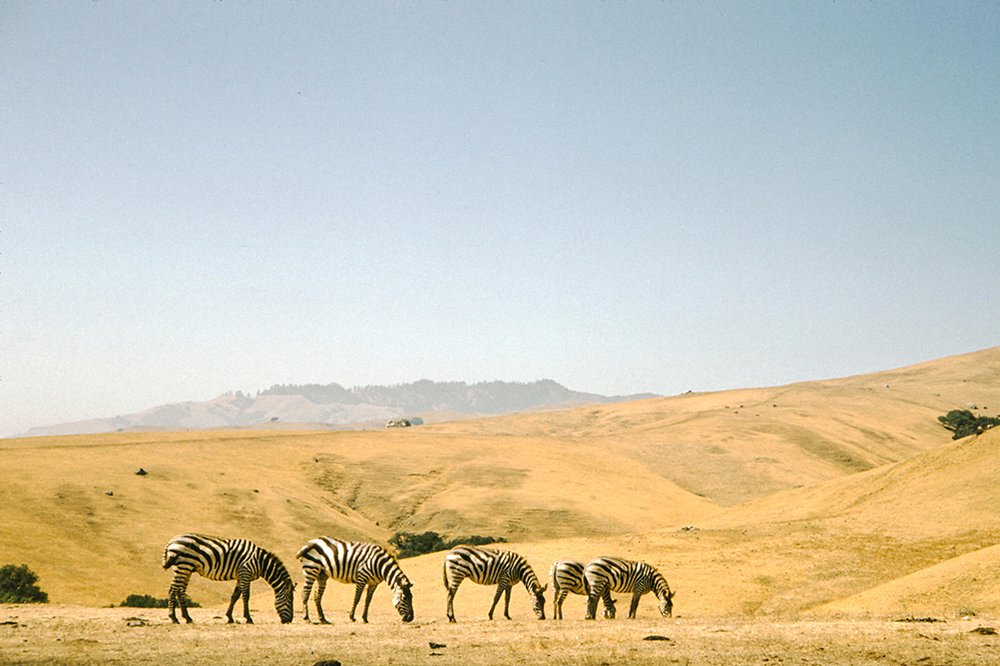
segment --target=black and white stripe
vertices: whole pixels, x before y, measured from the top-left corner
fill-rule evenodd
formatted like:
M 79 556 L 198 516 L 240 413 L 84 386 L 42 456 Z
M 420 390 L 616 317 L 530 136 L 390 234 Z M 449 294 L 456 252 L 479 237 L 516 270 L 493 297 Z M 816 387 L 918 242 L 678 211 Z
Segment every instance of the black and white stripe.
M 185 534 L 174 537 L 168 544 L 163 554 L 163 569 L 173 568 L 174 576 L 169 592 L 169 615 L 174 624 L 178 622 L 175 611 L 176 606 L 180 605 L 182 615 L 188 623 L 193 622 L 186 608 L 186 590 L 192 574 L 196 572 L 211 580 L 224 581 L 237 580 L 226 615 L 229 623 L 233 623 L 232 611 L 238 598 L 243 596 L 244 616 L 247 623 L 253 622 L 249 612 L 249 594 L 251 582 L 262 577 L 269 583 L 275 593 L 275 606 L 282 623 L 291 622 L 293 615 L 293 601 L 294 585 L 288 571 L 277 556 L 245 539 L 227 539 L 197 534 Z
M 586 619 L 594 619 L 598 600 L 608 591 L 633 593 L 628 618 L 634 619 L 640 597 L 651 590 L 660 601 L 659 610 L 664 617 L 672 616 L 673 600 L 674 595 L 663 575 L 649 564 L 613 557 L 601 557 L 592 561 L 586 566 L 584 575 L 589 589 L 587 613 Z
M 447 615 L 450 622 L 456 622 L 453 606 L 454 597 L 461 582 L 467 578 L 478 584 L 485 585 L 497 584 L 497 590 L 488 617 L 493 620 L 493 613 L 502 594 L 505 595 L 504 616 L 510 620 L 509 609 L 511 589 L 517 582 L 522 582 L 530 594 L 532 607 L 538 619 L 545 619 L 543 594 L 548 586 L 542 586 L 533 570 L 524 557 L 516 553 L 469 546 L 459 546 L 446 553 L 444 564 L 444 584 L 448 592 Z
M 304 580 L 302 599 L 305 620 L 309 621 L 308 601 L 313 584 L 317 583 L 315 603 L 320 623 L 327 623 L 320 603 L 328 578 L 344 583 L 357 585 L 350 616 L 351 621 L 355 621 L 355 612 L 363 590 L 368 587 L 362 619 L 367 624 L 369 606 L 376 587 L 384 580 L 393 591 L 393 604 L 406 623 L 412 621 L 414 616 L 411 590 L 412 584 L 399 566 L 395 558 L 381 546 L 370 543 L 344 541 L 327 537 L 319 537 L 308 542 L 296 555 L 302 565 Z
M 570 592 L 578 595 L 589 596 L 589 588 L 584 573 L 585 567 L 581 562 L 564 559 L 555 561 L 550 568 L 549 575 L 552 582 L 553 596 L 553 619 L 563 619 L 562 604 Z M 615 604 L 616 600 L 611 598 L 610 589 L 606 589 L 602 598 L 604 603 L 604 617 L 608 619 L 614 619 L 616 614 Z

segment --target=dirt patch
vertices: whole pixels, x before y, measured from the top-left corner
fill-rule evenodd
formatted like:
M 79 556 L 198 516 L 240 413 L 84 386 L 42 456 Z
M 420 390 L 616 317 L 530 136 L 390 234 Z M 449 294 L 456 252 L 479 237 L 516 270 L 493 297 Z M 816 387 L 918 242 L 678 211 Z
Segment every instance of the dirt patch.
M 738 663 L 775 664 L 908 664 L 941 663 L 986 664 L 995 659 L 996 637 L 986 632 L 972 633 L 982 623 L 971 621 L 925 624 L 901 624 L 886 620 L 780 621 L 766 619 L 684 618 L 645 620 L 536 620 L 524 618 L 494 621 L 468 619 L 451 626 L 441 617 L 420 617 L 408 626 L 386 616 L 363 626 L 335 618 L 332 625 L 310 625 L 299 620 L 284 626 L 262 609 L 256 625 L 228 625 L 215 612 L 203 613 L 194 625 L 171 625 L 162 610 L 136 613 L 136 609 L 103 609 L 47 606 L 0 606 L 0 622 L 6 623 L 0 631 L 0 664 L 120 664 L 168 662 L 234 664 L 248 663 L 313 664 L 321 661 L 354 664 L 398 663 L 413 664 L 468 663 L 629 664 L 697 663 L 711 666 Z

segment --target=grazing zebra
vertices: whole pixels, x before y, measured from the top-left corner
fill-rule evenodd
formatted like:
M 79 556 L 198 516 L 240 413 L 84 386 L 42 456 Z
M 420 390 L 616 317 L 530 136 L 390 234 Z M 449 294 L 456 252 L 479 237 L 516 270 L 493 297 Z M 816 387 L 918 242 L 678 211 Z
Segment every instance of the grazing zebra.
M 588 603 L 586 619 L 594 619 L 598 600 L 609 590 L 619 592 L 632 592 L 632 597 L 628 617 L 634 620 L 640 597 L 651 590 L 660 600 L 659 611 L 665 617 L 670 617 L 672 613 L 674 595 L 663 575 L 653 567 L 643 562 L 637 562 L 614 557 L 600 557 L 590 562 L 585 569 L 585 579 L 589 587 Z
M 563 602 L 570 592 L 580 595 L 589 596 L 589 591 L 586 579 L 584 575 L 584 564 L 571 560 L 559 560 L 552 563 L 549 574 L 552 582 L 554 608 L 553 613 L 553 619 L 563 619 L 562 608 Z M 610 589 L 606 589 L 602 598 L 604 602 L 604 617 L 608 619 L 614 619 L 616 614 L 615 604 L 616 600 L 611 598 Z
M 453 606 L 454 597 L 461 582 L 466 578 L 482 585 L 497 584 L 497 589 L 489 614 L 489 619 L 493 620 L 493 614 L 501 595 L 505 595 L 504 616 L 510 620 L 509 604 L 512 587 L 519 582 L 523 583 L 531 596 L 531 605 L 538 619 L 544 620 L 544 593 L 548 586 L 542 586 L 533 570 L 524 557 L 516 553 L 469 546 L 459 546 L 448 552 L 445 557 L 444 568 L 444 584 L 448 592 L 447 607 L 447 615 L 450 622 L 456 622 Z
M 296 555 L 302 565 L 304 580 L 302 599 L 305 620 L 309 621 L 308 602 L 313 583 L 318 583 L 315 600 L 320 623 L 328 623 L 322 610 L 321 601 L 328 578 L 344 583 L 355 583 L 356 591 L 350 615 L 351 621 L 355 621 L 355 612 L 363 590 L 368 587 L 362 619 L 367 624 L 369 606 L 376 587 L 384 580 L 393 591 L 393 604 L 406 623 L 412 621 L 414 616 L 411 590 L 412 584 L 399 566 L 395 558 L 382 547 L 371 543 L 348 542 L 327 537 L 319 537 L 308 542 Z
M 189 623 L 193 621 L 186 608 L 186 590 L 192 573 L 196 572 L 209 579 L 221 581 L 237 580 L 226 615 L 230 624 L 234 622 L 232 612 L 238 597 L 243 596 L 244 618 L 249 625 L 253 623 L 249 610 L 250 583 L 258 578 L 263 577 L 273 589 L 275 596 L 275 606 L 282 623 L 292 622 L 294 584 L 287 570 L 278 557 L 245 539 L 225 539 L 197 534 L 185 534 L 174 537 L 166 546 L 163 557 L 163 569 L 174 568 L 174 577 L 169 590 L 169 615 L 172 622 L 179 623 L 174 610 L 179 603 L 184 620 Z

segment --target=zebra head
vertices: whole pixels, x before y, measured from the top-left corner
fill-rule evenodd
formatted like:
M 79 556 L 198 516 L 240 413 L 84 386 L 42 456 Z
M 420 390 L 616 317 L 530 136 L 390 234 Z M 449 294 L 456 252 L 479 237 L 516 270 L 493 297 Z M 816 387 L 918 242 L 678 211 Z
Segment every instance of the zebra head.
M 275 597 L 275 607 L 280 619 L 283 624 L 291 622 L 293 618 L 294 606 L 294 597 L 295 585 L 289 578 L 274 589 Z
M 616 609 L 615 605 L 617 601 L 616 599 L 609 599 L 604 608 L 603 615 L 604 619 L 615 619 L 616 615 Z
M 406 583 L 398 586 L 394 591 L 392 603 L 402 618 L 403 622 L 411 622 L 414 618 L 414 614 L 411 589 L 413 583 Z
M 531 606 L 538 619 L 543 620 L 545 619 L 545 604 L 544 593 L 547 589 L 548 585 L 547 584 L 543 586 L 535 588 L 532 592 Z
M 659 609 L 663 617 L 672 617 L 673 599 L 676 593 L 667 588 L 665 594 L 660 597 Z

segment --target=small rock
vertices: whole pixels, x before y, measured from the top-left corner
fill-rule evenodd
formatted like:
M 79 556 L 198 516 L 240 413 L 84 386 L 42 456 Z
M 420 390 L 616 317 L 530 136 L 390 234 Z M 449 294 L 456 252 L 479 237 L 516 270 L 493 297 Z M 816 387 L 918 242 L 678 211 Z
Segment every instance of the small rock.
M 313 666 L 342 666 L 340 661 L 336 660 L 319 660 L 314 663 Z
M 140 467 L 135 473 L 135 475 L 142 476 L 148 475 L 148 473 L 145 469 Z
M 444 648 L 448 646 L 445 644 L 438 643 L 431 641 L 430 643 L 429 641 L 429 646 L 432 650 L 435 649 Z
M 997 631 L 991 627 L 984 627 L 980 626 L 970 631 L 970 633 L 974 633 L 982 635 L 996 635 Z
M 106 490 L 104 494 L 108 496 L 113 496 L 114 494 L 115 493 L 111 490 Z
M 644 641 L 670 641 L 672 640 L 668 637 L 660 635 L 648 635 L 643 638 Z

